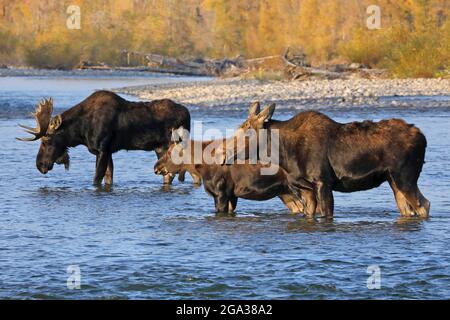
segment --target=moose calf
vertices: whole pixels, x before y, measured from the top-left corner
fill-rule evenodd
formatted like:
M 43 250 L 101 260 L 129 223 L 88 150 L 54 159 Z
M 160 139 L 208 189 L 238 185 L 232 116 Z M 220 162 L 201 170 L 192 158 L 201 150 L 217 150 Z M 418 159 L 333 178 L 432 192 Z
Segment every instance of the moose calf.
M 205 191 L 214 198 L 216 211 L 220 213 L 231 213 L 235 210 L 238 198 L 261 201 L 270 199 L 278 196 L 292 213 L 303 213 L 308 216 L 313 216 L 315 209 L 315 200 L 313 196 L 311 183 L 304 181 L 292 181 L 282 167 L 273 175 L 261 175 L 261 169 L 269 166 L 260 163 L 254 164 L 234 164 L 230 165 L 208 164 L 202 160 L 199 164 L 192 160 L 194 156 L 195 144 L 201 144 L 201 150 L 210 147 L 212 143 L 221 143 L 218 141 L 196 142 L 190 139 L 185 146 L 180 142 L 172 143 L 167 152 L 155 163 L 155 173 L 172 176 L 183 170 L 187 171 L 193 176 L 199 176 L 203 180 Z M 174 161 L 174 156 L 178 157 L 178 161 Z M 307 201 L 302 200 L 306 197 Z

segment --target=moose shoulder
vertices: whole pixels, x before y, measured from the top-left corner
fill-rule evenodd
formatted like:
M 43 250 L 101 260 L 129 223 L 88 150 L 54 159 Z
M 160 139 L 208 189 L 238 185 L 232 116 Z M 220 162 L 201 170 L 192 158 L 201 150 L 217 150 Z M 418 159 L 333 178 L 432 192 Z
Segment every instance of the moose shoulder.
M 143 150 L 150 151 L 154 150 L 159 158 L 167 150 L 171 137 L 172 129 L 183 126 L 189 130 L 190 126 L 190 115 L 188 110 L 183 106 L 167 99 L 148 102 L 130 102 L 110 91 L 97 91 L 83 101 L 59 115 L 52 117 L 53 107 L 52 99 L 41 101 L 37 106 L 35 115 L 37 124 L 36 128 L 21 126 L 35 136 L 27 139 L 18 139 L 24 141 L 42 140 L 36 160 L 36 166 L 41 173 L 45 174 L 53 168 L 54 163 L 69 165 L 68 148 L 83 145 L 87 147 L 90 152 L 96 156 L 96 170 L 93 184 L 101 184 L 104 178 L 106 184 L 112 184 L 113 178 L 113 165 L 112 154 L 120 150 Z M 166 176 L 164 182 L 170 182 Z
M 250 130 L 266 129 L 270 140 L 272 130 L 277 130 L 279 138 L 279 164 L 295 179 L 305 179 L 313 183 L 318 213 L 332 217 L 334 204 L 332 191 L 351 192 L 376 188 L 383 182 L 388 181 L 393 191 L 397 204 L 402 216 L 416 215 L 428 218 L 430 203 L 422 194 L 417 185 L 424 161 L 427 142 L 425 137 L 418 128 L 399 119 L 392 119 L 375 122 L 369 121 L 348 123 L 344 124 L 336 122 L 320 112 L 310 111 L 300 113 L 286 121 L 271 120 L 275 107 L 274 103 L 261 111 L 258 102 L 250 107 L 248 119 L 241 125 L 232 138 L 232 150 L 222 151 L 224 161 L 230 162 L 241 154 L 248 157 L 248 153 L 241 150 L 248 147 L 247 143 L 239 145 L 235 141 L 243 141 L 242 137 L 247 135 Z

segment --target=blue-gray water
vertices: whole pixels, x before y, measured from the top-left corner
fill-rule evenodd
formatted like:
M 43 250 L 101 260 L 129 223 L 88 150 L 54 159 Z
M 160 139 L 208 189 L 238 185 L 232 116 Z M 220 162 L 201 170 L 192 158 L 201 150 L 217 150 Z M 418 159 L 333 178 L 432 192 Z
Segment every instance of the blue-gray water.
M 431 202 L 431 217 L 428 221 L 400 219 L 391 191 L 387 185 L 365 192 L 346 194 L 335 193 L 335 218 L 333 222 L 311 221 L 289 214 L 278 199 L 264 202 L 239 201 L 237 217 L 215 217 L 213 202 L 203 189 L 193 187 L 189 179 L 184 185 L 177 182 L 170 188 L 162 188 L 161 179 L 153 174 L 155 154 L 142 152 L 120 152 L 115 155 L 115 186 L 111 192 L 101 192 L 91 186 L 94 170 L 94 157 L 82 146 L 71 150 L 71 169 L 67 173 L 60 165 L 44 177 L 34 166 L 39 143 L 17 142 L 14 137 L 23 135 L 16 123 L 34 124 L 28 114 L 39 99 L 45 96 L 53 96 L 57 108 L 67 108 L 87 97 L 94 89 L 118 87 L 164 81 L 178 81 L 164 77 L 145 77 L 141 75 L 118 76 L 113 74 L 84 76 L 60 73 L 48 75 L 44 73 L 33 77 L 0 77 L 0 298 L 225 298 L 310 299 L 314 298 L 341 299 L 364 298 L 439 299 L 450 298 L 449 216 L 450 156 L 450 106 L 431 109 L 427 108 L 428 99 L 423 99 L 423 107 L 364 108 L 354 107 L 321 110 L 339 121 L 401 117 L 421 128 L 428 138 L 426 161 L 419 183 L 422 192 Z M 205 120 L 206 127 L 233 128 L 245 117 L 245 109 L 228 112 L 224 108 L 204 109 L 191 106 L 192 120 Z M 381 269 L 381 290 L 367 289 L 367 267 L 376 265 Z M 76 265 L 81 270 L 81 288 L 72 290 L 67 287 L 67 267 Z M 288 118 L 296 112 L 291 109 L 279 109 L 275 118 Z

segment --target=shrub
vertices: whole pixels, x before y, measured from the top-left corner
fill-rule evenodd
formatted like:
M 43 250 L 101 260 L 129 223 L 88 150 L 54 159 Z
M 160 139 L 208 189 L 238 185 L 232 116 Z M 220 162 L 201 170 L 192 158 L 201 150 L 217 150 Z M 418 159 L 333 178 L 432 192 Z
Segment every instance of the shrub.
M 45 68 L 68 69 L 73 68 L 79 61 L 81 53 L 80 50 L 70 43 L 58 43 L 47 42 L 28 47 L 25 51 L 25 60 L 28 65 L 37 68 Z

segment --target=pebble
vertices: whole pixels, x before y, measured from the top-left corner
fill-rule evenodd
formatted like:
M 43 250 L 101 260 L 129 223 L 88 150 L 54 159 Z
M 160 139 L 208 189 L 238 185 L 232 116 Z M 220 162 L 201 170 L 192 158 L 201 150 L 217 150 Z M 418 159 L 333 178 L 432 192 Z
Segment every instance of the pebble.
M 332 100 L 336 104 L 342 103 L 349 104 L 371 104 L 378 103 L 378 97 L 427 96 L 449 96 L 448 100 L 435 103 L 440 105 L 449 106 L 450 102 L 450 79 L 371 79 L 325 80 L 291 81 L 272 81 L 266 82 L 251 80 L 221 79 L 193 83 L 185 82 L 159 85 L 132 87 L 118 89 L 117 92 L 134 95 L 144 100 L 150 100 L 168 98 L 187 105 L 205 106 L 209 107 L 235 104 L 247 104 L 256 100 L 266 103 L 274 101 L 281 105 L 284 100 L 297 105 L 316 103 Z M 399 101 L 391 100 L 391 105 L 398 105 Z

